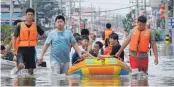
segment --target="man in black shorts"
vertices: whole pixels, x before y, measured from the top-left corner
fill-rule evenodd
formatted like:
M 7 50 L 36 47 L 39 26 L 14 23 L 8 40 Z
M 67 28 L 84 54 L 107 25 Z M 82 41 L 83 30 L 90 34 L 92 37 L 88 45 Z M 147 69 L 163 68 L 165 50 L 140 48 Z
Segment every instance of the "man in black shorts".
M 32 8 L 28 8 L 26 11 L 26 20 L 25 22 L 21 22 L 20 25 L 17 26 L 14 32 L 13 41 L 12 40 L 13 48 L 13 52 L 15 52 L 15 51 L 14 47 L 16 43 L 15 42 L 16 38 L 17 40 L 18 35 L 20 40 L 18 44 L 19 46 L 17 54 L 17 65 L 18 71 L 25 67 L 25 69 L 28 69 L 28 72 L 31 74 L 33 74 L 33 69 L 37 68 L 36 67 L 35 54 L 36 54 L 35 47 L 37 44 L 37 36 L 38 34 L 42 36 L 44 33 L 44 31 L 34 22 L 33 21 L 35 12 Z

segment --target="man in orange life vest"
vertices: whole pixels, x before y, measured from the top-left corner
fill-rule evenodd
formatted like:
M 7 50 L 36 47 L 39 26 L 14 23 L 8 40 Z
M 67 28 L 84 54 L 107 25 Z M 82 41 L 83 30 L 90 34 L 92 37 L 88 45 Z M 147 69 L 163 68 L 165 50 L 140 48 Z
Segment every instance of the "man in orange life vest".
M 26 11 L 26 20 L 25 22 L 21 22 L 19 26 L 17 26 L 14 32 L 14 34 L 12 42 L 12 49 L 14 53 L 16 49 L 15 48 L 16 44 L 15 42 L 18 36 L 20 40 L 18 44 L 17 61 L 17 65 L 18 71 L 25 67 L 25 69 L 28 69 L 29 73 L 32 74 L 33 74 L 33 69 L 37 68 L 36 67 L 35 58 L 35 47 L 37 43 L 37 35 L 38 35 L 37 33 L 42 36 L 44 33 L 44 32 L 38 25 L 37 26 L 35 22 L 32 22 L 34 17 L 35 12 L 32 8 L 28 8 Z
M 130 54 L 130 65 L 133 71 L 135 70 L 142 71 L 146 73 L 147 73 L 148 69 L 148 49 L 149 43 L 151 44 L 154 54 L 155 58 L 154 60 L 154 64 L 157 65 L 158 63 L 158 57 L 157 48 L 154 37 L 153 36 L 150 29 L 149 29 L 145 27 L 146 25 L 146 21 L 147 21 L 146 17 L 142 16 L 141 15 L 138 19 L 138 23 L 136 27 L 132 29 L 132 31 L 130 33 L 129 37 L 125 41 L 120 49 L 116 54 L 115 56 L 119 56 L 126 46 L 130 43 L 130 48 L 129 46 Z
M 113 32 L 111 28 L 111 24 L 109 23 L 106 24 L 106 29 L 104 31 L 102 35 L 103 41 L 105 44 L 105 41 L 108 37 L 109 39 L 109 37 Z

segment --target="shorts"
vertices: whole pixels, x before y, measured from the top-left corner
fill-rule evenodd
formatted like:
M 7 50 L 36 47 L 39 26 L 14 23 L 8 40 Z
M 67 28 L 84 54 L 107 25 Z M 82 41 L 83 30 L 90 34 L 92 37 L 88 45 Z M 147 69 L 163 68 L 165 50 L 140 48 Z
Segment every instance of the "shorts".
M 130 56 L 130 65 L 132 69 L 139 69 L 137 70 L 147 72 L 148 70 L 148 57 L 146 58 L 137 58 L 133 56 Z
M 36 67 L 35 55 L 35 51 L 36 52 L 34 47 L 19 47 L 17 55 L 17 66 L 19 63 L 23 63 L 25 65 L 25 69 L 35 69 Z
M 68 75 L 69 63 L 70 62 L 64 63 L 51 62 L 51 67 L 52 73 L 57 74 L 64 74 Z

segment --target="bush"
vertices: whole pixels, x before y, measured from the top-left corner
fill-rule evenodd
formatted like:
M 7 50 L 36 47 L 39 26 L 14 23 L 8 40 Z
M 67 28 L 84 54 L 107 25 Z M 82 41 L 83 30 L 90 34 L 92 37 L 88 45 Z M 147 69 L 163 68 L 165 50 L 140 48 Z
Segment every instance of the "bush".
M 4 44 L 8 44 L 9 43 L 11 39 L 11 35 L 14 30 L 13 30 L 12 26 L 4 24 L 2 24 L 1 27 L 1 42 L 2 40 Z
M 161 39 L 160 32 L 156 31 L 153 31 L 154 37 L 155 37 L 155 41 L 161 41 Z

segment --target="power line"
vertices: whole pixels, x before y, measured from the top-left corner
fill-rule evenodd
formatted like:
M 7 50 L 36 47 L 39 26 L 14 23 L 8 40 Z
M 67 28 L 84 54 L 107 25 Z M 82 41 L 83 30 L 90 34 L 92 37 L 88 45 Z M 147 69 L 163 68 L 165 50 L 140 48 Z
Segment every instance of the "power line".
M 137 5 L 134 5 L 132 6 L 121 8 L 109 10 L 99 11 L 102 12 L 109 12 L 118 10 L 127 9 L 135 6 Z M 91 12 L 87 12 L 90 13 L 96 13 L 93 11 Z
M 104 12 L 109 11 L 107 12 L 111 11 L 120 10 L 130 8 L 135 6 L 137 5 L 134 5 L 132 6 L 121 8 L 109 10 L 103 11 L 100 12 Z
M 122 5 L 128 5 L 126 4 L 114 3 L 110 3 L 98 2 L 94 1 L 90 2 L 89 1 L 85 1 L 83 2 L 87 3 L 100 4 L 107 4 L 112 5 L 110 4 L 115 5 L 117 4 Z

